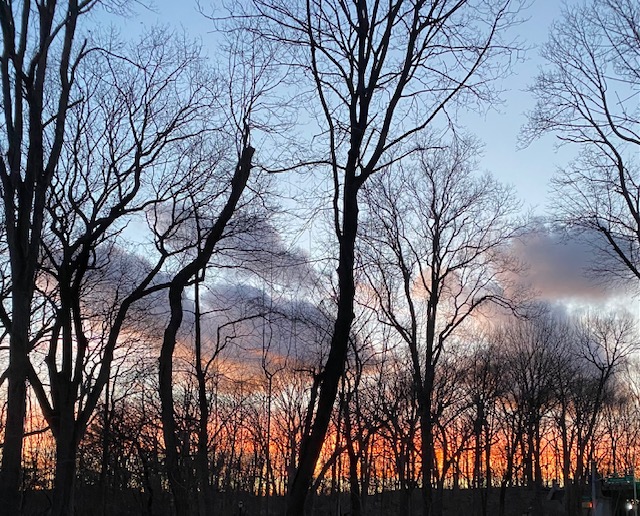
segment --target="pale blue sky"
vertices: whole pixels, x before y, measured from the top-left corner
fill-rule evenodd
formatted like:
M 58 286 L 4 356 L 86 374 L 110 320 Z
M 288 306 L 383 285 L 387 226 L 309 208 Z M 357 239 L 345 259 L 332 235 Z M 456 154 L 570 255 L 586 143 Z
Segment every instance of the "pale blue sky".
M 479 136 L 486 145 L 482 166 L 504 181 L 515 185 L 520 197 L 528 208 L 537 206 L 536 213 L 543 214 L 549 200 L 547 195 L 549 183 L 558 166 L 566 165 L 574 154 L 575 149 L 568 147 L 556 149 L 557 140 L 553 135 L 548 135 L 533 143 L 527 148 L 516 151 L 518 135 L 526 121 L 525 112 L 532 109 L 534 105 L 534 98 L 526 90 L 533 82 L 539 68 L 544 63 L 539 55 L 540 48 L 547 40 L 552 22 L 560 17 L 562 5 L 570 5 L 576 1 L 562 2 L 558 0 L 534 0 L 525 15 L 528 19 L 516 29 L 525 44 L 532 48 L 526 54 L 525 62 L 514 64 L 514 74 L 503 82 L 505 104 L 499 107 L 499 112 L 491 110 L 484 119 L 478 116 L 471 116 L 468 125 L 470 130 Z
M 584 0 L 531 0 L 531 6 L 522 15 L 527 19 L 513 31 L 529 49 L 525 60 L 514 64 L 513 74 L 498 85 L 504 92 L 504 104 L 490 110 L 483 116 L 471 112 L 460 117 L 469 132 L 479 137 L 485 144 L 485 152 L 480 162 L 481 169 L 489 171 L 502 181 L 514 185 L 525 209 L 533 209 L 536 215 L 544 215 L 551 201 L 549 194 L 549 181 L 559 166 L 566 166 L 577 150 L 569 145 L 556 150 L 557 139 L 550 134 L 532 143 L 528 148 L 517 150 L 518 135 L 526 121 L 525 112 L 534 108 L 534 97 L 525 90 L 532 84 L 539 69 L 544 64 L 539 55 L 540 48 L 547 40 L 551 24 L 560 17 L 563 6 L 579 5 Z M 206 52 L 215 55 L 215 36 L 211 22 L 198 13 L 195 0 L 184 0 L 180 2 L 169 0 L 155 0 L 154 12 L 140 9 L 137 15 L 117 23 L 123 27 L 123 36 L 133 36 L 144 27 L 160 24 L 183 28 L 189 36 L 200 39 Z M 603 297 L 608 298 L 612 293 L 585 279 L 581 266 L 570 267 L 571 274 L 564 273 L 563 281 L 557 280 L 554 288 L 563 292 L 553 292 L 551 297 L 558 298 L 578 296 L 592 301 Z M 575 265 L 580 257 L 586 253 L 584 248 L 568 249 L 566 253 L 558 258 L 551 251 L 561 243 L 554 241 L 540 242 L 541 268 L 557 268 L 559 263 L 567 262 Z M 298 244 L 312 252 L 312 229 L 308 227 L 296 240 Z M 300 181 L 300 176 L 291 176 L 290 182 Z M 207 7 L 207 0 L 202 0 L 203 6 Z
M 530 49 L 525 61 L 514 65 L 514 73 L 499 86 L 504 89 L 504 104 L 482 116 L 472 113 L 463 117 L 464 123 L 470 132 L 477 135 L 486 145 L 485 154 L 480 163 L 481 169 L 490 171 L 502 181 L 513 184 L 527 209 L 535 207 L 536 214 L 543 214 L 548 203 L 547 197 L 549 181 L 558 166 L 566 165 L 573 153 L 571 148 L 555 149 L 556 138 L 549 135 L 521 150 L 516 150 L 518 134 L 526 120 L 525 112 L 533 107 L 533 98 L 525 89 L 531 84 L 542 61 L 539 57 L 539 47 L 546 41 L 551 23 L 559 17 L 562 6 L 576 1 L 563 2 L 559 0 L 532 0 L 531 5 L 523 15 L 528 19 L 516 29 L 516 33 Z M 156 0 L 153 5 L 155 12 L 139 9 L 138 13 L 123 23 L 125 32 L 136 32 L 139 27 L 160 24 L 184 28 L 189 36 L 202 40 L 205 50 L 215 48 L 211 22 L 198 13 L 195 0 L 185 0 L 178 2 L 171 0 Z M 202 0 L 202 6 L 215 5 L 216 0 L 212 3 Z

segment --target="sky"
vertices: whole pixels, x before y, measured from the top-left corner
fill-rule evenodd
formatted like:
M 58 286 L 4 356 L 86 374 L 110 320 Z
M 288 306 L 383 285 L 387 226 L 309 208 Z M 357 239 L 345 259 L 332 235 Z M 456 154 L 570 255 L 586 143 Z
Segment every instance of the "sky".
M 505 92 L 503 96 L 505 103 L 490 110 L 483 116 L 472 113 L 462 117 L 463 122 L 470 132 L 479 136 L 485 144 L 485 153 L 479 164 L 482 169 L 490 172 L 502 181 L 514 185 L 526 208 L 541 216 L 545 212 L 548 202 L 548 184 L 556 169 L 569 161 L 572 155 L 571 148 L 556 149 L 556 138 L 550 135 L 532 143 L 528 148 L 517 150 L 518 134 L 526 121 L 526 112 L 534 107 L 533 97 L 525 90 L 532 83 L 539 68 L 543 63 L 539 56 L 539 48 L 546 42 L 552 22 L 559 17 L 563 5 L 569 6 L 579 0 L 531 0 L 531 6 L 522 14 L 526 20 L 514 30 L 528 48 L 524 62 L 514 63 L 513 74 L 499 85 Z M 215 36 L 212 31 L 212 23 L 200 14 L 195 0 L 185 0 L 178 2 L 171 0 L 156 0 L 152 5 L 153 11 L 140 8 L 137 14 L 123 23 L 127 30 L 158 24 L 166 24 L 178 28 L 183 27 L 189 36 L 201 38 L 205 49 L 214 48 Z M 206 0 L 201 0 L 202 8 L 209 11 L 208 5 L 215 5 L 215 1 L 208 4 Z
M 461 116 L 461 121 L 470 133 L 477 135 L 485 145 L 484 154 L 479 163 L 481 170 L 490 172 L 502 182 L 513 185 L 526 210 L 537 216 L 545 216 L 553 201 L 549 194 L 549 182 L 558 168 L 568 164 L 576 151 L 570 147 L 557 147 L 558 140 L 552 135 L 545 136 L 522 149 L 518 149 L 518 137 L 527 120 L 526 112 L 534 108 L 534 98 L 527 90 L 544 63 L 539 54 L 541 46 L 547 41 L 552 22 L 560 17 L 563 7 L 568 8 L 583 0 L 531 0 L 531 6 L 521 14 L 525 21 L 513 31 L 528 49 L 522 62 L 514 63 L 512 75 L 504 79 L 498 86 L 504 90 L 504 104 L 490 109 L 483 115 L 471 112 Z M 539 234 L 518 249 L 523 257 L 531 263 L 531 280 L 537 283 L 544 296 L 557 299 L 579 298 L 591 302 L 598 302 L 615 297 L 615 291 L 585 277 L 586 258 L 589 250 L 581 243 L 563 243 L 557 236 Z M 204 52 L 215 50 L 215 36 L 212 23 L 199 13 L 196 1 L 155 0 L 150 10 L 140 7 L 137 14 L 117 23 L 122 25 L 125 35 L 130 35 L 145 28 L 160 24 L 185 30 L 188 36 L 202 40 Z M 203 10 L 210 11 L 211 4 L 202 0 Z
M 534 99 L 526 90 L 532 84 L 539 69 L 544 64 L 539 54 L 541 46 L 546 42 L 553 21 L 560 17 L 562 5 L 570 5 L 576 1 L 563 2 L 559 0 L 533 0 L 531 7 L 523 14 L 527 19 L 516 29 L 525 44 L 529 47 L 524 62 L 514 64 L 514 74 L 503 82 L 505 104 L 489 112 L 486 117 L 471 117 L 469 122 L 470 130 L 478 134 L 485 143 L 485 156 L 480 165 L 503 181 L 514 185 L 526 207 L 541 215 L 545 213 L 549 201 L 548 194 L 549 181 L 556 171 L 557 167 L 565 164 L 571 159 L 572 149 L 565 147 L 557 149 L 557 140 L 553 135 L 548 135 L 534 142 L 526 148 L 518 149 L 518 136 L 527 119 L 526 112 L 534 108 Z

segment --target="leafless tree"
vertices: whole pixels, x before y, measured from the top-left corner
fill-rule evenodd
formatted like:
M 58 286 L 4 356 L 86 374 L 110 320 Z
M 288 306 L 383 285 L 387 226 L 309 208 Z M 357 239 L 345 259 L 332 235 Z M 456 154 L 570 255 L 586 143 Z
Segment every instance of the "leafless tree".
M 380 392 L 381 370 L 378 366 L 382 354 L 378 348 L 381 343 L 378 339 L 379 325 L 374 324 L 375 316 L 371 311 L 359 309 L 355 319 L 347 361 L 347 365 L 339 391 L 340 410 L 343 417 L 343 432 L 347 457 L 350 494 L 350 512 L 355 516 L 360 516 L 368 512 L 368 499 L 373 478 L 372 470 L 375 465 L 375 449 L 378 432 L 383 420 L 381 409 L 378 402 Z
M 565 419 L 564 424 L 569 426 L 569 443 L 573 453 L 569 455 L 569 460 L 573 459 L 574 467 L 574 480 L 577 490 L 568 500 L 568 506 L 573 515 L 579 513 L 579 494 L 586 483 L 589 475 L 589 464 L 595 460 L 594 453 L 596 435 L 606 402 L 611 396 L 615 378 L 631 354 L 638 348 L 636 324 L 630 314 L 622 313 L 587 314 L 576 321 L 574 347 L 568 351 L 575 361 L 572 377 L 569 382 L 568 389 L 569 396 L 561 399 Z
M 353 317 L 355 244 L 358 231 L 358 192 L 372 175 L 414 149 L 407 138 L 446 118 L 447 110 L 463 99 L 471 104 L 495 101 L 496 96 L 490 81 L 507 69 L 515 47 L 503 39 L 505 30 L 514 20 L 520 5 L 510 1 L 487 1 L 441 0 L 433 2 L 399 0 L 387 3 L 376 0 L 359 0 L 349 4 L 338 1 L 273 1 L 255 0 L 235 13 L 242 30 L 249 31 L 263 41 L 278 41 L 285 47 L 279 56 L 282 63 L 299 71 L 301 94 L 309 100 L 310 114 L 317 122 L 323 149 L 316 161 L 329 167 L 333 188 L 333 223 L 337 241 L 338 302 L 331 346 L 322 374 L 319 396 L 314 407 L 312 433 L 302 441 L 299 464 L 290 491 L 288 510 L 290 516 L 303 514 L 306 497 L 329 425 L 345 362 Z
M 399 490 L 400 497 L 398 509 L 401 514 L 413 514 L 413 493 L 419 484 L 418 479 L 418 459 L 417 438 L 419 431 L 419 417 L 415 391 L 407 362 L 410 360 L 405 353 L 395 353 L 391 350 L 385 350 L 387 357 L 378 365 L 380 378 L 379 391 L 377 402 L 380 406 L 381 417 L 380 426 L 378 433 L 391 449 L 393 460 L 393 469 Z
M 78 20 L 98 2 L 91 0 L 72 0 L 59 7 L 54 0 L 33 5 L 29 2 L 16 3 L 8 1 L 0 1 L 0 27 L 2 31 L 2 54 L 0 58 L 0 76 L 2 84 L 2 120 L 0 124 L 0 174 L 3 217 L 11 271 L 11 300 L 8 310 L 3 304 L 0 314 L 3 325 L 10 333 L 8 383 L 8 402 L 0 484 L 0 499 L 2 510 L 7 514 L 18 514 L 20 503 L 20 479 L 26 396 L 26 383 L 31 333 L 32 301 L 35 289 L 47 195 L 60 160 L 69 110 L 79 99 L 74 92 L 77 67 L 90 50 L 78 27 Z
M 234 172 L 229 175 L 214 201 L 201 201 L 185 207 L 186 211 L 192 213 L 197 221 L 196 230 L 193 235 L 181 235 L 186 243 L 192 242 L 195 251 L 183 260 L 172 274 L 169 282 L 168 297 L 170 316 L 164 331 L 160 356 L 159 385 L 162 410 L 163 434 L 166 446 L 166 463 L 170 485 L 178 514 L 190 514 L 189 490 L 179 466 L 179 444 L 174 413 L 173 384 L 173 356 L 184 315 L 183 296 L 185 289 L 196 281 L 206 269 L 215 252 L 229 235 L 228 229 L 236 212 L 250 209 L 251 199 L 260 201 L 261 190 L 254 187 L 260 183 L 255 179 L 248 189 L 254 151 L 250 137 L 262 129 L 257 121 L 262 114 L 264 98 L 268 91 L 281 80 L 270 73 L 269 62 L 272 56 L 267 45 L 262 48 L 249 41 L 238 40 L 234 42 L 240 47 L 232 47 L 233 54 L 229 73 L 233 81 L 229 86 L 227 94 L 231 108 L 228 115 L 232 122 L 229 137 L 236 143 L 237 153 Z M 245 224 L 251 226 L 257 220 L 249 213 L 245 213 Z M 191 191 L 198 194 L 203 192 L 197 188 Z
M 160 273 L 172 257 L 172 253 L 159 253 L 155 262 L 137 257 L 122 249 L 124 227 L 135 217 L 160 204 L 178 205 L 188 194 L 188 187 L 203 182 L 203 163 L 215 170 L 215 152 L 207 152 L 203 138 L 211 134 L 212 112 L 215 108 L 215 90 L 195 48 L 185 44 L 164 31 L 150 31 L 125 57 L 105 49 L 97 50 L 74 69 L 77 93 L 83 97 L 69 109 L 57 168 L 45 196 L 45 219 L 47 226 L 40 245 L 44 255 L 38 265 L 39 279 L 47 286 L 42 292 L 54 315 L 51 327 L 35 346 L 34 359 L 28 362 L 28 378 L 56 440 L 56 470 L 53 497 L 53 514 L 72 514 L 77 448 L 109 377 L 115 350 L 123 334 L 141 329 L 125 326 L 133 304 L 164 287 Z M 167 227 L 173 228 L 182 224 L 182 213 L 175 213 Z M 156 242 L 162 248 L 162 238 L 168 238 L 169 230 Z M 43 364 L 37 362 L 40 354 L 44 355 Z
M 165 330 L 160 358 L 160 393 L 162 404 L 163 435 L 165 440 L 169 478 L 178 514 L 189 514 L 189 501 L 188 490 L 179 468 L 173 400 L 173 353 L 176 344 L 177 334 L 182 322 L 183 314 L 183 291 L 204 267 L 210 258 L 215 246 L 222 236 L 226 225 L 234 212 L 248 181 L 254 149 L 248 143 L 248 133 L 245 133 L 242 151 L 238 158 L 238 163 L 230 184 L 229 194 L 220 211 L 215 223 L 207 234 L 203 245 L 195 257 L 179 270 L 170 281 L 169 290 L 169 301 L 171 316 Z
M 505 246 L 517 233 L 514 215 L 518 205 L 511 191 L 488 176 L 474 177 L 475 147 L 460 141 L 450 146 L 423 153 L 414 167 L 403 167 L 398 171 L 378 178 L 366 189 L 367 213 L 362 249 L 369 284 L 376 294 L 381 319 L 393 328 L 408 347 L 411 358 L 411 367 L 420 413 L 422 467 L 422 484 L 425 515 L 439 509 L 434 504 L 432 489 L 434 456 L 433 433 L 437 411 L 433 407 L 438 365 L 447 343 L 481 307 L 493 303 L 509 305 L 509 298 L 503 281 L 514 264 L 505 253 Z
M 542 512 L 539 494 L 542 484 L 541 442 L 544 432 L 543 421 L 550 411 L 554 401 L 554 381 L 561 355 L 559 351 L 563 343 L 559 338 L 559 324 L 551 317 L 545 314 L 540 316 L 510 322 L 497 330 L 493 337 L 501 351 L 501 359 L 504 363 L 503 400 L 512 407 L 505 420 L 511 427 L 507 433 L 508 437 L 513 437 L 508 451 L 514 455 L 519 452 L 522 463 L 523 476 L 526 484 L 534 488 L 534 494 L 531 503 L 537 514 Z M 508 456 L 509 463 L 504 480 L 509 480 L 513 472 L 514 457 Z M 506 489 L 504 481 L 501 488 Z
M 555 133 L 561 143 L 573 146 L 579 150 L 578 158 L 562 170 L 554 181 L 558 201 L 556 214 L 567 226 L 599 235 L 598 245 L 605 255 L 614 259 L 594 261 L 594 269 L 620 276 L 640 278 L 640 213 L 638 206 L 640 195 L 638 152 L 640 141 L 637 85 L 640 81 L 640 9 L 634 0 L 593 0 L 584 4 L 565 7 L 562 19 L 553 25 L 549 41 L 541 53 L 548 66 L 540 73 L 531 89 L 537 101 L 523 134 L 525 144 L 545 133 Z
M 488 500 L 493 481 L 493 476 L 491 456 L 492 446 L 496 439 L 496 416 L 498 401 L 505 389 L 504 370 L 507 366 L 502 359 L 501 353 L 497 351 L 496 346 L 480 335 L 477 339 L 478 343 L 470 350 L 470 354 L 460 360 L 460 368 L 464 370 L 463 389 L 466 395 L 465 400 L 469 406 L 469 424 L 473 438 L 473 473 L 472 486 L 475 491 L 473 505 L 475 509 L 474 513 L 486 516 L 488 508 Z

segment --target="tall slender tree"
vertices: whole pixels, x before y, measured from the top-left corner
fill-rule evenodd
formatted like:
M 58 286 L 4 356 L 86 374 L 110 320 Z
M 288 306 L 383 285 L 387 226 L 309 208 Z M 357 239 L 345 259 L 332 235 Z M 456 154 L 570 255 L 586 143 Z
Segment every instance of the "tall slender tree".
M 354 309 L 355 281 L 353 272 L 359 213 L 358 193 L 370 177 L 413 149 L 409 142 L 410 137 L 430 126 L 459 100 L 492 102 L 496 97 L 490 81 L 508 68 L 514 46 L 503 38 L 505 30 L 514 20 L 520 4 L 507 0 L 470 1 L 464 0 L 399 0 L 388 2 L 377 0 L 359 0 L 352 2 L 310 0 L 306 1 L 254 0 L 238 16 L 242 27 L 263 40 L 281 42 L 288 50 L 278 55 L 286 66 L 293 64 L 303 79 L 298 84 L 312 84 L 305 92 L 314 105 L 310 113 L 319 126 L 324 147 L 317 161 L 328 165 L 333 187 L 333 222 L 337 247 L 338 296 L 336 318 L 329 352 L 323 369 L 317 402 L 311 409 L 312 427 L 302 440 L 297 470 L 291 485 L 287 512 L 291 516 L 303 514 L 307 495 L 327 432 L 345 363 Z
M 518 231 L 515 215 L 518 205 L 511 191 L 488 176 L 474 178 L 473 171 L 476 149 L 467 142 L 461 141 L 420 155 L 420 160 L 414 168 L 402 167 L 400 171 L 376 178 L 366 190 L 367 215 L 362 247 L 369 284 L 377 295 L 377 306 L 385 323 L 395 330 L 408 347 L 411 358 L 411 368 L 420 416 L 423 502 L 425 514 L 438 514 L 442 507 L 432 492 L 435 459 L 434 428 L 439 411 L 435 393 L 438 367 L 447 343 L 482 306 L 491 303 L 510 305 L 506 286 L 501 280 L 515 264 L 505 252 L 505 247 Z

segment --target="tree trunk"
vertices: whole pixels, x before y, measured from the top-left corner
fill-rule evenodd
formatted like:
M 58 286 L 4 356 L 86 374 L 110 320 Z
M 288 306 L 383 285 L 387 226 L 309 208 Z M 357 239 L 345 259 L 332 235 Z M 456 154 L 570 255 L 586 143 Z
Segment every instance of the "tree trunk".
M 174 288 L 173 284 L 169 294 L 171 310 L 171 317 L 166 329 L 160 356 L 159 381 L 159 393 L 161 401 L 161 412 L 162 428 L 165 444 L 166 466 L 169 484 L 173 497 L 177 516 L 190 516 L 189 495 L 185 480 L 179 466 L 178 439 L 176 435 L 176 425 L 173 406 L 174 402 L 173 393 L 173 374 L 172 361 L 177 333 L 182 321 L 182 295 L 183 289 L 180 285 Z
M 54 486 L 52 500 L 51 516 L 74 516 L 74 495 L 76 471 L 76 465 L 77 447 L 74 429 L 73 404 L 62 409 L 66 414 L 60 420 L 62 424 L 55 434 L 56 446 L 56 460 Z
M 234 212 L 248 181 L 252 165 L 251 162 L 255 149 L 246 143 L 249 136 L 247 132 L 244 136 L 244 146 L 231 181 L 229 196 L 206 239 L 202 249 L 195 258 L 176 273 L 170 284 L 169 293 L 170 318 L 164 333 L 159 362 L 159 393 L 161 401 L 161 415 L 163 436 L 165 441 L 167 473 L 178 516 L 188 516 L 190 512 L 190 503 L 188 490 L 179 467 L 178 452 L 178 440 L 176 436 L 176 426 L 173 403 L 173 353 L 175 348 L 177 335 L 183 318 L 182 296 L 186 286 L 209 261 L 216 245 L 222 237 L 225 229 Z
M 35 288 L 35 277 L 40 251 L 46 196 L 61 151 L 71 88 L 74 79 L 68 77 L 77 20 L 81 12 L 76 2 L 69 2 L 63 28 L 58 32 L 63 40 L 55 42 L 56 36 L 52 29 L 56 13 L 56 2 L 39 3 L 36 10 L 24 2 L 19 18 L 15 18 L 11 2 L 2 2 L 0 25 L 2 33 L 2 69 L 0 75 L 3 85 L 3 157 L 0 161 L 0 176 L 3 218 L 10 260 L 12 301 L 11 308 L 11 321 L 2 321 L 10 333 L 7 411 L 0 480 L 0 513 L 13 516 L 19 514 L 21 506 L 20 490 L 24 428 L 26 413 L 26 381 L 29 371 L 28 355 L 31 324 L 31 303 Z M 64 78 L 60 91 L 47 99 L 46 103 L 59 106 L 53 118 L 42 116 L 48 75 L 47 67 L 52 61 L 58 64 L 57 73 Z M 54 136 L 47 139 L 48 159 L 44 155 L 45 134 Z M 27 32 L 37 42 L 33 46 L 27 43 Z M 50 133 L 44 133 L 47 125 L 54 130 Z M 57 56 L 52 48 L 61 49 Z
M 315 417 L 310 433 L 304 436 L 300 448 L 300 457 L 297 469 L 291 485 L 286 516 L 300 516 L 304 514 L 305 502 L 312 480 L 314 471 L 325 439 L 338 390 L 339 382 L 344 370 L 351 327 L 354 316 L 353 309 L 355 293 L 354 272 L 354 252 L 358 221 L 357 188 L 354 178 L 345 181 L 343 227 L 340 243 L 338 274 L 339 290 L 338 309 L 332 337 L 329 355 L 322 373 L 322 378 Z
M 4 441 L 2 452 L 2 475 L 0 479 L 0 514 L 12 516 L 20 513 L 21 503 L 21 494 L 20 490 L 21 480 L 24 425 L 26 414 L 26 384 L 28 361 L 28 339 L 31 309 L 30 304 L 30 298 L 20 287 L 16 280 L 12 298 L 13 308 L 13 316 L 10 343 L 10 366 L 8 374 L 7 412 Z
M 208 427 L 209 409 L 206 388 L 206 381 L 205 372 L 202 367 L 202 352 L 201 317 L 199 295 L 199 283 L 197 280 L 194 286 L 195 320 L 195 365 L 198 387 L 199 420 L 198 435 L 197 462 L 197 472 L 199 488 L 199 511 L 201 516 L 213 514 L 213 507 L 212 490 L 209 479 L 208 440 L 209 440 Z
M 423 511 L 423 516 L 436 516 L 433 510 L 433 490 L 431 482 L 432 476 L 433 454 L 433 445 L 432 426 L 430 414 L 430 409 L 424 407 L 420 410 L 423 412 L 420 417 L 421 425 L 421 437 L 422 441 L 421 446 L 422 470 L 422 489 Z
M 22 447 L 23 443 L 24 423 L 26 412 L 26 376 L 23 365 L 24 359 L 15 358 L 16 345 L 11 343 L 11 369 L 8 376 L 8 392 L 7 413 L 4 444 L 2 450 L 2 477 L 0 481 L 0 514 L 11 516 L 19 513 L 21 502 L 20 484 L 21 480 Z M 12 337 L 11 342 L 17 340 Z

